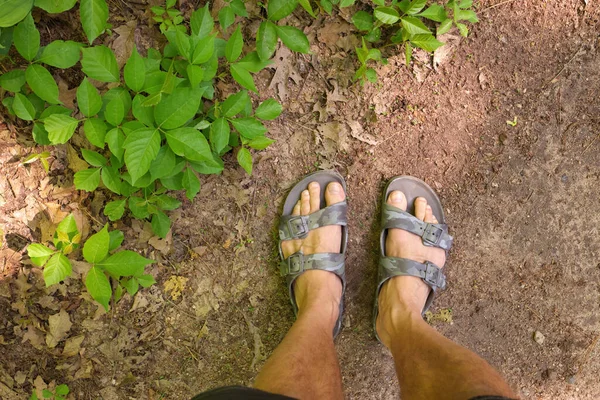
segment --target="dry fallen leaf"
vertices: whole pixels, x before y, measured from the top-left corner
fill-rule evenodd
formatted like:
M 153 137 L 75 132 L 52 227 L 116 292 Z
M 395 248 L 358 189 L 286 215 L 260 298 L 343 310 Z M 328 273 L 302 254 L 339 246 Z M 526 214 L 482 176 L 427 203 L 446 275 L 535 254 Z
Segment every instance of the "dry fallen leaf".
M 458 43 L 461 39 L 461 37 L 450 33 L 445 34 L 440 36 L 436 39 L 446 44 L 442 46 L 435 50 L 433 58 L 433 67 L 437 72 L 438 68 L 446 62 L 455 49 Z
M 169 294 L 174 301 L 178 299 L 182 294 L 185 288 L 188 278 L 173 275 L 165 282 L 164 286 L 164 290 L 169 293 Z
M 372 145 L 377 145 L 378 143 L 376 139 L 371 135 L 365 132 L 363 126 L 357 121 L 348 121 L 347 123 L 350 128 L 350 133 L 352 137 L 367 144 Z
M 53 348 L 57 346 L 59 342 L 65 338 L 67 333 L 70 329 L 72 324 L 70 320 L 69 315 L 63 308 L 59 313 L 49 316 L 49 328 L 46 337 L 46 343 L 48 347 Z
M 66 340 L 66 342 L 62 354 L 63 357 L 70 357 L 78 354 L 82 343 L 85 338 L 85 335 L 77 335 L 79 336 L 72 337 Z
M 57 79 L 59 91 L 59 99 L 66 107 L 71 109 L 75 109 L 75 102 L 77 87 L 69 89 L 67 82 L 59 76 Z
M 67 144 L 67 159 L 69 168 L 74 172 L 78 172 L 82 170 L 88 169 L 89 167 L 88 163 L 83 160 L 79 157 L 77 152 L 71 144 Z
M 137 26 L 137 22 L 133 20 L 112 30 L 119 35 L 113 42 L 111 47 L 114 51 L 117 62 L 120 69 L 124 66 L 132 51 L 135 43 L 135 30 Z
M 295 84 L 299 84 L 303 79 L 295 66 L 296 58 L 292 52 L 287 47 L 282 45 L 276 52 L 273 60 L 275 62 L 266 68 L 275 69 L 275 73 L 269 85 L 269 89 L 276 90 L 279 98 L 283 101 L 287 98 L 287 90 L 288 80 L 291 79 Z

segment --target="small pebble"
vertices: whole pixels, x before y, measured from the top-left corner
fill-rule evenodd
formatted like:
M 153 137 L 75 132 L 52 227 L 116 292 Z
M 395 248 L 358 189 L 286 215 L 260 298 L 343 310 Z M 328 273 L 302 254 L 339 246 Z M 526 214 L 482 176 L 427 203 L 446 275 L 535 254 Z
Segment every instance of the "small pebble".
M 569 384 L 575 384 L 576 380 L 575 375 L 571 376 L 570 376 L 567 381 L 568 381 Z
M 535 331 L 533 338 L 535 342 L 536 342 L 540 345 L 544 345 L 543 344 L 545 340 L 545 337 L 541 332 L 537 331 Z
M 567 175 L 562 175 L 561 179 L 562 183 L 567 183 L 568 179 Z

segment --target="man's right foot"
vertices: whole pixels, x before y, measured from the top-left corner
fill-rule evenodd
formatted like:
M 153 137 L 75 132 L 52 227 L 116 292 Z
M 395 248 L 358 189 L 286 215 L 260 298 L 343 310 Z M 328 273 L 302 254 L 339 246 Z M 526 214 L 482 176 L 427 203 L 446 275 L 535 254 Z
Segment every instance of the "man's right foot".
M 379 294 L 378 302 L 379 312 L 376 323 L 377 333 L 386 347 L 390 348 L 391 333 L 398 328 L 398 324 L 402 324 L 413 318 L 422 319 L 421 314 L 431 288 L 420 278 L 411 276 L 398 276 L 390 279 L 384 284 Z M 407 231 L 399 229 L 389 229 L 385 246 L 386 256 L 404 258 L 420 262 L 430 261 L 441 268 L 446 263 L 446 253 L 443 249 L 423 245 L 421 237 Z M 418 196 L 414 203 L 415 216 L 419 219 L 429 223 L 438 223 L 426 199 Z M 388 196 L 387 203 L 403 210 L 407 210 L 407 202 L 406 197 L 401 191 L 393 191 Z

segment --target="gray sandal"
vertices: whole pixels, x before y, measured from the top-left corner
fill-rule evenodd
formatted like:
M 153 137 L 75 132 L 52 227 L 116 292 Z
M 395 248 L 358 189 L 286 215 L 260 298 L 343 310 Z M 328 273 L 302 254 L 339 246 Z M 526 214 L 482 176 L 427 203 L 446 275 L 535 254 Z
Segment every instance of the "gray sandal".
M 448 233 L 444 212 L 440 200 L 431 187 L 421 180 L 410 176 L 400 176 L 391 179 L 385 189 L 383 198 L 382 209 L 380 244 L 380 257 L 378 271 L 378 282 L 375 299 L 373 317 L 373 325 L 377 339 L 381 341 L 376 330 L 376 321 L 378 313 L 378 297 L 384 283 L 396 276 L 413 276 L 421 278 L 431 289 L 422 312 L 423 315 L 430 306 L 438 289 L 446 289 L 446 278 L 441 268 L 429 261 L 422 263 L 404 258 L 386 257 L 385 246 L 388 229 L 403 229 L 421 237 L 424 245 L 441 248 L 447 251 L 452 247 L 453 238 Z M 418 197 L 424 197 L 438 220 L 439 224 L 425 223 L 414 216 L 414 200 Z M 405 194 L 407 201 L 407 212 L 388 204 L 387 200 L 390 193 L 397 190 L 401 191 Z
M 341 328 L 342 317 L 344 305 L 343 298 L 346 288 L 345 265 L 345 256 L 348 238 L 347 227 L 347 202 L 345 201 L 326 207 L 325 196 L 326 185 L 334 181 L 340 183 L 346 193 L 346 184 L 342 176 L 334 171 L 320 171 L 306 176 L 292 188 L 285 201 L 279 227 L 279 253 L 281 258 L 280 269 L 281 275 L 286 277 L 290 297 L 294 312 L 297 316 L 298 309 L 293 288 L 294 281 L 304 272 L 308 270 L 324 270 L 336 274 L 342 282 L 343 289 L 340 307 L 339 317 L 334 328 L 333 335 L 335 339 Z M 327 225 L 340 225 L 342 229 L 341 253 L 324 253 L 305 255 L 301 250 L 291 255 L 285 260 L 281 246 L 282 240 L 301 239 L 306 237 L 310 231 Z M 309 182 L 319 182 L 321 189 L 321 210 L 305 216 L 292 216 L 292 211 L 300 196 L 302 191 L 307 189 Z

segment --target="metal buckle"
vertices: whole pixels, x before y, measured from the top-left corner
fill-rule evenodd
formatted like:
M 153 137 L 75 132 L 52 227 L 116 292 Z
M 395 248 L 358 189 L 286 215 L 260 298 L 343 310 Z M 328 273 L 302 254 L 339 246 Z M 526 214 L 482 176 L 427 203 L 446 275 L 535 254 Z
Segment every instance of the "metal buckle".
M 442 271 L 434 264 L 430 262 L 425 262 L 426 267 L 424 281 L 434 287 L 444 289 L 445 287 L 445 277 Z
M 289 256 L 287 260 L 288 270 L 288 274 L 298 274 L 302 272 L 303 272 L 304 260 L 304 258 L 302 253 L 298 252 Z
M 289 219 L 287 223 L 288 230 L 292 238 L 301 238 L 309 232 L 308 223 L 308 217 L 304 216 L 296 216 L 296 217 Z M 301 222 L 298 224 L 297 222 Z
M 425 229 L 424 230 L 422 236 L 423 241 L 427 244 L 431 244 L 435 245 L 439 244 L 444 231 L 443 229 L 433 224 L 426 223 Z

